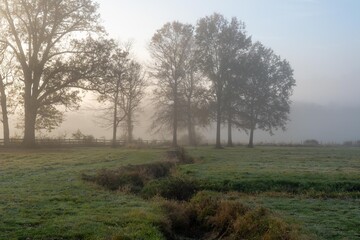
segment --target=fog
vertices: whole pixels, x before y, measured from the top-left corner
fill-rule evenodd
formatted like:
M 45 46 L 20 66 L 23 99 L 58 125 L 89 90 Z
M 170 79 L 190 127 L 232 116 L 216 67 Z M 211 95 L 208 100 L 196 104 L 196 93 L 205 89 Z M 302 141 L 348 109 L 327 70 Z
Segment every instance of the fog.
M 360 105 L 347 106 L 333 105 L 321 105 L 312 103 L 298 102 L 293 102 L 289 118 L 290 118 L 286 131 L 279 130 L 274 132 L 274 135 L 258 130 L 255 131 L 255 142 L 274 143 L 301 143 L 305 140 L 310 139 L 315 139 L 322 143 L 337 143 L 341 144 L 345 141 L 355 141 L 360 140 Z M 98 112 L 91 109 L 96 107 L 96 103 L 91 104 L 85 103 L 79 111 L 66 113 L 66 121 L 57 129 L 50 133 L 43 132 L 42 136 L 61 137 L 66 137 L 71 138 L 71 135 L 78 130 L 85 134 L 89 134 L 100 139 L 102 138 L 111 139 L 111 129 L 107 129 L 100 126 L 101 119 L 98 118 Z M 146 140 L 159 139 L 157 140 L 167 139 L 171 139 L 170 134 L 163 133 L 161 134 L 155 134 L 150 131 L 152 105 L 148 103 L 142 107 L 142 113 L 139 114 L 137 125 L 134 130 L 134 135 L 135 139 L 140 138 Z M 215 138 L 215 126 L 204 129 L 197 132 L 202 135 L 203 143 L 213 143 Z M 233 143 L 239 143 L 246 144 L 248 140 L 248 135 L 242 131 L 233 131 Z M 225 126 L 222 131 L 222 138 L 225 142 L 227 138 L 227 131 Z M 12 128 L 12 135 L 16 134 L 21 135 L 20 130 Z M 186 133 L 180 133 L 180 138 Z M 121 130 L 118 135 L 121 136 Z
M 124 41 L 131 39 L 134 43 L 134 52 L 140 62 L 146 63 L 150 60 L 146 49 L 151 38 L 155 31 L 168 21 L 178 20 L 187 23 L 196 24 L 196 20 L 214 12 L 218 12 L 229 18 L 234 16 L 245 22 L 247 31 L 254 41 L 258 40 L 270 47 L 278 54 L 289 61 L 294 70 L 296 85 L 292 98 L 293 102 L 286 131 L 275 131 L 273 136 L 259 130 L 255 131 L 255 142 L 286 142 L 299 143 L 307 139 L 314 139 L 326 143 L 335 142 L 340 143 L 344 141 L 360 139 L 360 96 L 358 92 L 360 88 L 360 70 L 359 66 L 360 58 L 360 16 L 358 12 L 360 1 L 295 0 L 291 1 L 276 0 L 272 1 L 252 1 L 248 0 L 238 1 L 231 0 L 219 1 L 184 1 L 122 1 L 98 0 L 100 13 L 105 28 L 111 37 Z M 84 133 L 93 135 L 97 138 L 111 138 L 111 129 L 101 128 L 92 105 L 97 105 L 86 99 L 79 110 L 66 113 L 66 121 L 57 129 L 50 133 L 44 132 L 39 135 L 52 137 L 63 136 L 69 137 L 79 129 Z M 139 120 L 134 130 L 134 137 L 145 139 L 171 139 L 167 134 L 155 135 L 149 131 L 153 106 L 148 101 L 143 104 L 143 112 L 139 114 Z M 205 142 L 213 142 L 215 138 L 215 128 L 209 127 L 200 131 Z M 234 142 L 246 143 L 248 137 L 245 132 L 234 131 L 233 136 Z M 10 132 L 11 136 L 22 137 L 22 131 L 14 127 L 19 121 L 12 121 Z M 225 127 L 221 134 L 224 141 L 227 136 Z
M 100 11 L 110 35 L 123 40 L 130 39 L 134 41 L 135 51 L 140 60 L 147 61 L 149 57 L 146 48 L 153 33 L 166 22 L 176 20 L 195 24 L 198 18 L 218 11 L 228 17 L 235 16 L 245 22 L 248 33 L 252 35 L 252 40 L 258 40 L 273 48 L 275 52 L 288 60 L 293 68 L 297 86 L 294 89 L 293 102 L 287 131 L 275 131 L 273 136 L 259 130 L 255 132 L 255 142 L 301 142 L 307 139 L 316 139 L 322 142 L 339 142 L 360 139 L 360 96 L 358 92 L 360 88 L 360 69 L 358 65 L 360 61 L 360 28 L 359 1 L 296 0 L 292 1 L 283 1 L 279 0 L 269 1 L 230 0 L 220 1 L 195 1 L 166 1 L 162 0 L 154 2 L 142 1 L 119 1 L 115 3 L 109 0 L 100 0 Z M 164 136 L 154 136 L 147 131 L 149 118 L 145 117 L 136 130 L 135 135 L 144 138 L 160 138 Z M 212 142 L 215 137 L 215 128 L 208 127 L 203 133 L 205 141 Z M 234 142 L 247 142 L 248 136 L 243 132 L 233 131 Z M 96 128 L 96 136 L 110 136 L 109 132 Z M 87 120 L 88 130 L 94 129 L 91 120 Z M 222 138 L 226 140 L 226 129 L 222 130 Z M 69 116 L 69 121 L 76 120 L 75 116 Z

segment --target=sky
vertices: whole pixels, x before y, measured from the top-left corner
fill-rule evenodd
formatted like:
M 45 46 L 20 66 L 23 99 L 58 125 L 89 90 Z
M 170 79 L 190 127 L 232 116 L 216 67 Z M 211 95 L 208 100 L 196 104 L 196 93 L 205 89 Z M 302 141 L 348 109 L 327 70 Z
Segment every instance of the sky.
M 360 0 L 354 0 L 200 0 L 97 0 L 103 24 L 111 37 L 121 41 L 133 41 L 134 51 L 138 59 L 143 62 L 149 61 L 147 47 L 153 34 L 167 22 L 178 21 L 195 25 L 198 19 L 216 12 L 222 14 L 227 18 L 236 17 L 245 23 L 247 34 L 252 36 L 253 41 L 260 41 L 266 46 L 272 48 L 276 54 L 289 61 L 293 69 L 297 85 L 294 90 L 293 101 L 311 103 L 328 106 L 360 106 Z

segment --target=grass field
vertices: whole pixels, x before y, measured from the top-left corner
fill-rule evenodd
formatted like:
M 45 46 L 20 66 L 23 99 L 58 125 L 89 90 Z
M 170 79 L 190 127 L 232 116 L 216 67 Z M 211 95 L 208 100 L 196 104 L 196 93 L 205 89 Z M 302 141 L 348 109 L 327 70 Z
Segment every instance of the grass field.
M 270 191 L 263 191 L 259 193 L 244 194 L 244 199 L 250 202 L 258 203 L 280 212 L 289 219 L 303 225 L 305 230 L 313 234 L 315 239 L 360 239 L 360 200 L 359 196 L 360 172 L 360 148 L 295 148 L 259 147 L 254 149 L 241 148 L 225 149 L 221 151 L 210 148 L 189 149 L 190 154 L 202 160 L 195 164 L 182 166 L 182 171 L 206 182 L 210 183 L 217 188 L 221 188 L 224 184 L 236 187 L 241 186 L 246 189 L 256 191 L 258 186 L 261 190 L 268 187 Z M 357 191 L 346 191 L 342 186 L 348 186 L 352 190 L 355 186 Z M 295 185 L 295 193 L 291 191 Z M 278 185 L 277 189 L 272 187 Z M 285 189 L 290 191 L 280 191 Z M 303 189 L 308 186 L 308 189 Z
M 110 239 L 123 236 L 127 239 L 164 239 L 157 226 L 166 219 L 162 211 L 156 201 L 146 200 L 136 196 L 115 191 L 110 191 L 81 179 L 83 173 L 94 174 L 101 169 L 112 169 L 131 164 L 140 164 L 158 161 L 164 158 L 165 149 L 148 149 L 70 148 L 68 149 L 12 150 L 0 149 L 0 239 Z M 248 149 L 244 147 L 216 150 L 210 147 L 188 149 L 189 153 L 198 160 L 193 164 L 179 166 L 179 172 L 200 181 L 204 188 L 219 191 L 241 191 L 240 198 L 249 204 L 260 204 L 277 212 L 288 221 L 298 224 L 313 239 L 360 239 L 360 194 L 359 190 L 360 178 L 360 148 L 316 148 L 262 147 Z
M 163 156 L 161 150 L 129 150 L 100 148 L 80 149 L 19 151 L 20 152 L 1 150 L 0 157 L 0 239 L 104 239 L 118 233 L 123 233 L 135 239 L 141 235 L 145 239 L 149 236 L 160 238 L 159 231 L 153 227 L 153 223 L 162 219 L 158 207 L 154 204 L 137 197 L 120 193 L 110 192 L 94 185 L 81 181 L 81 173 L 95 171 L 102 168 L 114 168 L 120 165 L 133 164 L 156 161 Z

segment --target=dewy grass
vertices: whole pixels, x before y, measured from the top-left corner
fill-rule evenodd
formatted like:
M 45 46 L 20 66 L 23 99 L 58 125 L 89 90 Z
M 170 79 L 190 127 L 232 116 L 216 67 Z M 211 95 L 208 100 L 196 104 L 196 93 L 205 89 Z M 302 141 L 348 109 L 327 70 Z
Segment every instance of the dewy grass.
M 162 150 L 133 150 L 98 148 L 89 149 L 43 150 L 28 151 L 23 150 L 16 152 L 9 150 L 1 150 L 0 155 L 0 239 L 104 239 L 120 235 L 132 237 L 129 239 L 152 239 L 161 239 L 162 234 L 154 225 L 165 220 L 163 216 L 160 210 L 156 205 L 135 196 L 122 194 L 101 189 L 82 181 L 80 177 L 82 173 L 104 168 L 114 168 L 123 165 L 144 163 L 157 161 L 162 158 L 164 154 Z M 133 225 L 139 225 L 138 229 L 132 229 Z M 146 233 L 146 237 L 139 237 Z
M 0 148 L 0 239 L 166 239 L 162 227 L 166 225 L 169 218 L 156 201 L 146 200 L 134 195 L 116 191 L 111 191 L 80 179 L 83 173 L 93 177 L 100 169 L 117 169 L 122 166 L 154 163 L 167 157 L 166 149 L 121 149 L 99 148 L 75 148 L 71 149 L 6 150 Z M 252 183 L 248 192 L 226 196 L 235 200 L 239 198 L 250 206 L 262 205 L 281 214 L 281 219 L 300 225 L 305 232 L 314 235 L 313 239 L 357 239 L 360 235 L 359 193 L 353 186 L 360 182 L 360 148 L 316 148 L 262 147 L 251 149 L 243 147 L 218 150 L 208 147 L 186 149 L 195 160 L 194 164 L 178 166 L 178 177 L 189 179 L 209 189 L 223 187 L 226 191 L 233 189 L 242 183 Z M 293 184 L 297 185 L 312 183 L 311 187 L 304 191 L 289 191 L 280 188 L 289 185 L 293 190 Z M 269 183 L 280 183 L 279 188 L 272 187 L 268 191 Z M 266 187 L 259 191 L 263 183 Z M 332 193 L 327 192 L 327 185 Z
M 314 239 L 360 239 L 360 232 L 358 227 L 360 223 L 360 199 L 354 199 L 323 198 L 319 199 L 299 197 L 283 197 L 279 196 L 277 197 L 264 195 L 262 196 L 253 196 L 248 200 L 277 211 L 283 215 L 281 216 L 289 216 L 288 221 L 296 221 L 304 227 L 308 233 L 315 234 Z M 246 197 L 243 198 L 245 201 Z
M 269 191 L 287 192 L 297 194 L 317 193 L 322 196 L 327 194 L 331 196 L 338 194 L 343 194 L 347 196 L 360 197 L 360 149 L 356 148 L 289 148 L 260 147 L 255 149 L 239 148 L 223 149 L 223 151 L 216 150 L 212 148 L 207 148 L 189 149 L 190 153 L 196 158 L 201 160 L 193 165 L 187 165 L 181 166 L 182 172 L 190 177 L 194 177 L 202 182 L 204 188 L 221 191 L 227 191 L 232 190 L 250 193 L 255 193 Z
M 304 226 L 310 234 L 314 234 L 313 239 L 356 239 L 360 237 L 359 224 L 360 226 L 360 194 L 359 190 L 360 176 L 360 148 L 304 148 L 282 147 L 258 147 L 254 149 L 241 148 L 230 148 L 220 151 L 210 148 L 193 148 L 188 150 L 192 156 L 199 160 L 193 165 L 181 165 L 181 172 L 202 182 L 206 188 L 225 191 L 232 190 L 239 190 L 245 192 L 242 196 L 249 199 L 250 204 L 256 202 L 272 209 L 281 211 L 284 216 L 288 216 L 288 221 L 295 221 Z

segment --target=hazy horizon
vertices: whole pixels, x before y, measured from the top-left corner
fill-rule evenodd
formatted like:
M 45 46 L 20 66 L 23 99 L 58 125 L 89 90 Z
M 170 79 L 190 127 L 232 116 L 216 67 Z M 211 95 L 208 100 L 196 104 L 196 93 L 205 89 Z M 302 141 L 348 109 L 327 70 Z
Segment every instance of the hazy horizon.
M 290 120 L 287 125 L 287 129 L 284 133 L 282 130 L 274 131 L 274 136 L 268 133 L 260 130 L 255 130 L 255 143 L 263 142 L 268 143 L 301 143 L 308 139 L 315 139 L 323 143 L 336 143 L 340 144 L 346 141 L 356 141 L 360 140 L 360 127 L 358 123 L 360 118 L 360 111 L 353 111 L 360 108 L 360 104 L 357 106 L 333 106 L 302 102 L 293 102 L 291 112 L 289 116 Z M 98 124 L 99 120 L 96 116 L 96 111 L 91 109 L 88 103 L 78 111 L 66 113 L 66 119 L 62 125 L 50 133 L 43 131 L 42 136 L 57 137 L 61 137 L 71 138 L 73 133 L 79 130 L 84 134 L 88 135 L 92 135 L 96 138 L 100 139 L 102 138 L 111 139 L 112 134 L 112 130 L 103 128 Z M 146 113 L 152 111 L 147 104 L 147 111 L 144 110 L 138 123 L 134 130 L 134 135 L 135 139 L 140 138 L 146 140 L 150 140 L 155 139 L 159 140 L 166 139 L 171 139 L 171 134 L 154 134 L 149 131 L 150 121 L 150 115 Z M 200 132 L 204 143 L 213 143 L 215 140 L 215 126 L 210 126 Z M 234 143 L 239 143 L 246 144 L 249 136 L 245 132 L 234 129 L 233 134 L 233 139 Z M 11 132 L 11 136 L 21 136 L 22 132 L 12 126 Z M 224 125 L 221 136 L 224 142 L 227 138 L 227 130 Z M 183 132 L 179 133 L 180 138 L 187 133 Z M 123 134 L 119 128 L 119 130 L 119 137 Z

